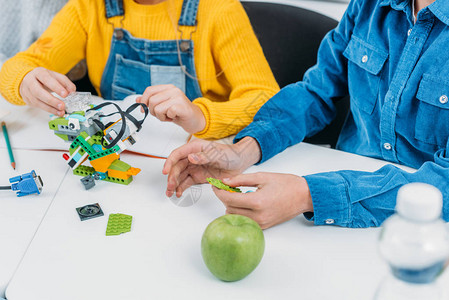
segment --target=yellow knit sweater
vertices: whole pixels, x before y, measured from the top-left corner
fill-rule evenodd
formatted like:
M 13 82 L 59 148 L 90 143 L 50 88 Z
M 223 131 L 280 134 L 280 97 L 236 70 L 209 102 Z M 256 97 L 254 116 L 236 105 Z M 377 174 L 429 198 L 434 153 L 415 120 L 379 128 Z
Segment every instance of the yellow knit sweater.
M 276 82 L 243 8 L 238 0 L 201 0 L 197 14 L 198 26 L 192 37 L 195 47 L 195 66 L 203 97 L 195 99 L 193 103 L 199 106 L 206 119 L 206 128 L 195 135 L 200 138 L 220 138 L 236 133 L 249 124 L 260 107 L 280 89 Z M 125 17 L 114 17 L 106 20 L 104 0 L 70 0 L 66 6 L 57 14 L 49 27 L 39 39 L 25 51 L 18 54 L 5 63 L 0 72 L 0 91 L 7 100 L 14 104 L 24 105 L 19 90 L 23 77 L 34 68 L 41 66 L 54 71 L 65 74 L 82 59 L 86 59 L 91 82 L 98 92 L 102 76 L 110 51 L 113 27 L 124 27 L 135 37 L 153 40 L 170 40 L 181 38 L 176 26 L 182 9 L 182 0 L 168 0 L 155 5 L 141 5 L 131 0 L 124 0 Z M 182 27 L 183 39 L 190 36 L 191 27 Z

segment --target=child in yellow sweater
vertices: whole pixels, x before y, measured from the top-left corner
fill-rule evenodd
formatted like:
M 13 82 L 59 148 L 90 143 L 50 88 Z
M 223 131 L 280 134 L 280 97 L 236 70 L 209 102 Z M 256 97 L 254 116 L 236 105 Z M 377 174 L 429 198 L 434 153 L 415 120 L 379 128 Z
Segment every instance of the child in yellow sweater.
M 64 114 L 64 103 L 53 96 L 52 91 L 63 98 L 76 89 L 73 83 L 64 75 L 82 59 L 86 59 L 90 81 L 104 99 L 120 100 L 131 94 L 144 94 L 136 100 L 148 105 L 151 113 L 163 121 L 172 121 L 200 138 L 220 138 L 236 133 L 250 123 L 257 110 L 279 89 L 243 8 L 238 0 L 70 0 L 66 6 L 58 13 L 45 33 L 27 50 L 18 54 L 6 62 L 0 72 L 0 91 L 7 100 L 15 104 L 28 104 L 58 115 Z

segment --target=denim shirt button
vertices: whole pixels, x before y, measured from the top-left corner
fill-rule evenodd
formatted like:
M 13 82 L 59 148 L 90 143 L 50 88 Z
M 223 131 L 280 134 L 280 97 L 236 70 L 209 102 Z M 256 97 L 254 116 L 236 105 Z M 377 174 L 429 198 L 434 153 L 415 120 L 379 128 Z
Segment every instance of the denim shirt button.
M 368 61 L 368 56 L 366 55 L 365 54 L 362 58 L 362 62 L 365 63 Z
M 384 149 L 389 150 L 393 149 L 392 148 L 391 144 L 389 143 L 384 143 L 383 145 Z
M 442 104 L 444 104 L 448 102 L 448 96 L 444 95 L 443 95 L 439 98 L 439 102 Z
M 410 28 L 407 33 L 407 34 L 409 37 L 412 31 L 412 29 Z
M 334 219 L 326 219 L 325 222 L 325 224 L 331 225 L 329 224 L 334 224 Z

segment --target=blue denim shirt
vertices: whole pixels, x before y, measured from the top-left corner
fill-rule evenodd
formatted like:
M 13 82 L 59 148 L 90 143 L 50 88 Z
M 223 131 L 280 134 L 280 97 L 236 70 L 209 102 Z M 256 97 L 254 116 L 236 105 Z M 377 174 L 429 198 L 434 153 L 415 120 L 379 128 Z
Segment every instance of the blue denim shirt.
M 375 172 L 339 171 L 305 176 L 311 192 L 314 208 L 314 214 L 305 214 L 317 224 L 332 224 L 351 227 L 379 226 L 394 210 L 397 191 L 402 185 L 411 182 L 425 182 L 440 188 L 444 197 L 443 218 L 449 220 L 449 156 L 448 149 L 449 123 L 449 5 L 446 0 L 438 0 L 419 12 L 414 25 L 411 0 L 352 0 L 338 27 L 326 35 L 319 49 L 317 64 L 306 72 L 303 81 L 285 87 L 262 107 L 251 124 L 237 135 L 236 141 L 248 135 L 258 140 L 262 154 L 262 162 L 287 148 L 318 132 L 331 122 L 336 112 L 334 102 L 349 94 L 351 98 L 350 113 L 338 140 L 337 148 L 345 151 L 398 163 L 418 169 L 415 173 L 408 173 L 390 164 Z

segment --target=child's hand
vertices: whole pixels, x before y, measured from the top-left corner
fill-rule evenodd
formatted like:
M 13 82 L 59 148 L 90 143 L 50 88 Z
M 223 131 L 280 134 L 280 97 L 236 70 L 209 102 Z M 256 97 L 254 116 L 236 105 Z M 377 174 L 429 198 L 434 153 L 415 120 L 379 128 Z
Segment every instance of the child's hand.
M 252 174 L 241 174 L 229 179 L 224 179 L 223 183 L 232 186 L 250 186 L 259 188 L 255 192 L 251 193 L 233 193 L 213 187 L 214 192 L 226 207 L 226 214 L 238 214 L 246 216 L 256 221 L 262 229 L 268 228 L 291 219 L 304 212 L 313 212 L 313 204 L 309 188 L 306 180 L 302 177 L 290 174 L 264 173 L 254 173 Z
M 40 67 L 38 67 L 27 74 L 23 79 L 19 89 L 20 94 L 23 99 L 28 105 L 39 108 L 56 115 L 63 116 L 65 111 L 65 106 L 64 102 L 58 99 L 50 93 L 53 92 L 64 98 L 72 92 L 76 92 L 76 87 L 65 75 Z
M 166 195 L 170 198 L 175 192 L 178 199 L 186 189 L 194 184 L 206 182 L 206 178 L 211 177 L 217 178 L 230 177 L 242 173 L 245 169 L 259 161 L 261 156 L 261 151 L 258 143 L 253 137 L 245 137 L 237 143 L 230 145 L 198 139 L 184 145 L 174 150 L 169 156 L 165 162 L 162 173 L 168 175 Z
M 135 102 L 142 103 L 147 105 L 151 114 L 162 121 L 171 121 L 180 126 L 186 131 L 190 133 L 194 133 L 202 131 L 206 125 L 206 121 L 201 109 L 190 101 L 180 89 L 172 85 L 159 85 L 147 87 L 142 96 L 137 98 Z

